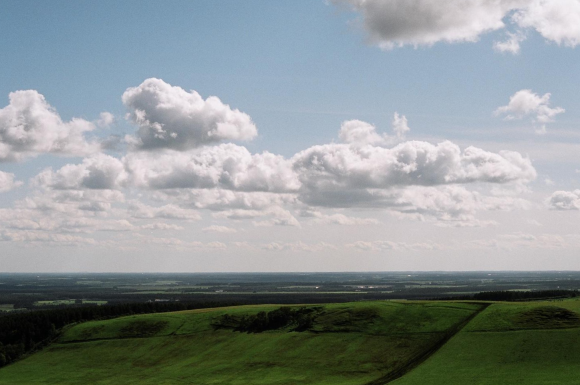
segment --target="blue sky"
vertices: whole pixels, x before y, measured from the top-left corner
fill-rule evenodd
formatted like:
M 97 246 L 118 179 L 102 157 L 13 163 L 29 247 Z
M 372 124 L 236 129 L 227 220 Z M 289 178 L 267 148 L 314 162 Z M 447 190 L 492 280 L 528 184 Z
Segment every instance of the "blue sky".
M 199 93 L 204 100 L 211 95 L 249 116 L 258 133 L 247 140 L 226 136 L 222 143 L 231 142 L 255 155 L 267 151 L 293 163 L 294 155 L 313 146 L 340 143 L 339 131 L 344 121 L 364 120 L 391 137 L 394 112 L 406 117 L 410 130 L 404 138 L 372 144 L 384 149 L 414 140 L 435 145 L 447 139 L 462 150 L 472 145 L 495 155 L 506 149 L 527 158 L 536 175 L 510 175 L 500 182 L 490 176 L 427 186 L 459 205 L 427 206 L 423 180 L 380 186 L 380 192 L 411 200 L 405 210 L 392 206 L 363 207 L 357 203 L 347 207 L 329 201 L 311 203 L 305 175 L 299 174 L 300 191 L 274 187 L 267 199 L 289 199 L 258 208 L 243 207 L 249 219 L 223 214 L 233 207 L 208 208 L 196 198 L 183 198 L 184 194 L 198 194 L 206 187 L 161 188 L 124 181 L 106 188 L 123 196 L 104 205 L 98 215 L 79 212 L 61 194 L 97 194 L 84 184 L 64 188 L 33 180 L 49 166 L 55 173 L 68 164 L 79 165 L 96 153 L 35 150 L 0 163 L 0 170 L 19 182 L 0 194 L 2 263 L 8 271 L 156 271 L 246 271 L 355 270 L 579 269 L 575 256 L 580 245 L 573 228 L 577 226 L 580 197 L 573 192 L 580 184 L 578 157 L 580 110 L 579 32 L 573 26 L 580 7 L 578 0 L 539 1 L 535 6 L 524 0 L 507 8 L 482 31 L 474 32 L 468 22 L 498 11 L 487 1 L 478 9 L 462 8 L 460 0 L 437 6 L 435 1 L 422 0 L 407 14 L 381 16 L 395 0 L 384 1 L 386 9 L 373 10 L 375 1 L 262 1 L 84 2 L 0 1 L 0 109 L 9 105 L 8 94 L 20 90 L 36 90 L 66 123 L 76 117 L 96 125 L 86 138 L 121 137 L 118 148 L 99 151 L 123 162 L 127 155 L 147 152 L 146 145 L 133 148 L 122 139 L 147 129 L 127 114 L 133 108 L 122 101 L 123 93 L 153 77 L 166 84 Z M 520 119 L 505 120 L 510 113 L 493 114 L 521 89 L 539 98 L 550 92 L 547 108 L 564 108 L 543 124 L 536 109 Z M 29 203 L 40 196 L 73 209 L 67 215 L 90 222 L 84 232 L 76 233 L 63 224 L 61 214 L 31 209 Z M 141 219 L 126 212 L 136 200 L 153 210 L 167 205 L 184 210 L 197 209 L 199 218 L 182 220 L 152 213 Z M 453 21 L 432 30 L 416 27 L 411 16 L 427 9 L 446 16 L 463 11 L 464 26 Z M 525 36 L 516 54 L 494 50 L 494 43 L 505 40 L 507 31 Z M 263 194 L 263 188 L 219 186 L 212 186 L 212 193 Z M 96 128 L 100 113 L 107 111 L 114 116 L 114 123 Z M 569 19 L 555 19 L 543 10 L 555 5 Z M 186 153 L 193 156 L 205 151 L 199 144 L 175 154 L 175 159 Z M 448 187 L 471 196 L 451 199 Z M 111 230 L 109 223 L 123 221 L 123 233 Z M 171 245 L 173 252 L 161 258 L 162 245 Z M 458 30 L 467 26 L 469 36 L 457 37 Z M 558 33 L 541 25 L 562 25 Z M 421 42 L 433 36 L 438 40 L 432 45 Z M 10 125 L 0 119 L 0 133 Z M 112 254 L 125 254 L 118 264 Z M 355 190 L 369 188 L 348 183 Z M 149 152 L 152 160 L 160 153 Z M 545 125 L 546 133 L 536 134 Z

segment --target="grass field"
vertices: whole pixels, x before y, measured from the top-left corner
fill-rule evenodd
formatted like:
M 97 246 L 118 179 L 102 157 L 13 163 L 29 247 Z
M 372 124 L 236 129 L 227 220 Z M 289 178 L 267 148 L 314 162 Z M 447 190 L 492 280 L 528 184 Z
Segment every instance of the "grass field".
M 580 300 L 567 300 L 554 302 L 533 302 L 521 304 L 505 303 L 493 304 L 477 316 L 460 332 L 424 363 L 393 383 L 397 385 L 462 384 L 525 384 L 529 385 L 552 384 L 580 384 L 578 364 L 580 360 L 580 320 L 578 312 L 580 308 Z
M 390 383 L 397 385 L 449 385 L 460 384 L 497 385 L 528 384 L 533 385 L 580 384 L 580 299 L 518 303 L 494 303 L 487 307 L 482 304 L 455 302 L 376 301 L 310 306 L 316 316 L 305 331 L 299 332 L 290 324 L 256 333 L 234 331 L 221 321 L 227 314 L 230 320 L 250 319 L 259 312 L 279 309 L 280 305 L 258 305 L 131 316 L 108 320 L 83 323 L 68 328 L 57 342 L 40 352 L 0 370 L 0 385 L 37 384 L 240 384 L 335 384 L 380 385 L 399 373 L 404 375 Z
M 359 302 L 355 303 L 325 305 L 308 331 L 296 332 L 289 327 L 257 333 L 247 333 L 211 327 L 222 314 L 240 316 L 278 309 L 276 305 L 211 309 L 172 313 L 142 315 L 80 324 L 68 329 L 58 342 L 38 353 L 0 370 L 0 384 L 200 384 L 363 384 L 376 380 L 401 367 L 435 346 L 447 336 L 446 332 L 463 322 L 480 309 L 479 305 L 459 303 L 431 302 Z

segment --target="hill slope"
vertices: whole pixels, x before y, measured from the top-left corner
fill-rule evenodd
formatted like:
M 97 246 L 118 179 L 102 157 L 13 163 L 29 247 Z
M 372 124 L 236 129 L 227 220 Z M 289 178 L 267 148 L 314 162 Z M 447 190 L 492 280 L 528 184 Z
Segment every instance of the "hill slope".
M 497 303 L 490 306 L 471 321 L 468 325 L 437 352 L 417 368 L 393 383 L 397 385 L 431 385 L 476 384 L 480 385 L 511 384 L 543 385 L 552 384 L 580 384 L 578 364 L 580 357 L 580 300 L 567 300 L 555 302 L 537 302 L 521 304 L 507 303 Z
M 211 384 L 363 384 L 382 378 L 391 372 L 399 369 L 439 344 L 447 337 L 448 333 L 482 308 L 478 305 L 459 303 L 429 302 L 424 303 L 370 302 L 325 305 L 320 307 L 309 306 L 302 313 L 296 312 L 289 322 L 263 324 L 263 315 L 255 316 L 261 312 L 272 312 L 280 306 L 253 306 L 134 316 L 104 321 L 87 322 L 70 328 L 57 343 L 30 357 L 0 370 L 0 384 L 178 384 L 182 383 Z M 235 331 L 249 322 L 262 325 L 260 332 Z

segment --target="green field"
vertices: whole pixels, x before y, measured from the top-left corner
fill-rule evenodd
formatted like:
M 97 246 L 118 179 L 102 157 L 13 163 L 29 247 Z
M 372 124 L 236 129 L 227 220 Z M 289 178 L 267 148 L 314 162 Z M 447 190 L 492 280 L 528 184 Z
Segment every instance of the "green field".
M 522 304 L 498 303 L 492 305 L 476 317 L 460 332 L 424 363 L 400 379 L 392 383 L 397 385 L 460 384 L 547 384 L 580 384 L 580 370 L 578 366 L 580 359 L 580 300 L 567 300 L 555 302 L 534 302 Z
M 580 384 L 580 300 L 571 300 L 517 303 L 489 303 L 385 301 L 299 306 L 283 309 L 303 321 L 292 321 L 279 327 L 250 332 L 247 328 L 260 318 L 259 312 L 269 312 L 268 317 L 281 310 L 280 305 L 258 305 L 129 316 L 109 320 L 87 322 L 69 327 L 56 342 L 39 352 L 0 370 L 0 384 L 240 384 L 335 384 L 380 385 L 388 382 L 396 385 L 511 384 Z
M 252 306 L 133 316 L 104 321 L 87 322 L 69 328 L 56 343 L 38 353 L 0 370 L 0 384 L 241 384 L 363 384 L 379 379 L 404 366 L 442 342 L 452 330 L 481 309 L 480 305 L 457 303 L 431 302 L 359 302 L 355 303 L 324 305 L 307 331 L 293 331 L 292 325 L 280 329 L 251 333 L 215 328 L 213 324 L 224 314 L 236 317 L 253 315 L 261 311 L 273 311 L 281 306 Z

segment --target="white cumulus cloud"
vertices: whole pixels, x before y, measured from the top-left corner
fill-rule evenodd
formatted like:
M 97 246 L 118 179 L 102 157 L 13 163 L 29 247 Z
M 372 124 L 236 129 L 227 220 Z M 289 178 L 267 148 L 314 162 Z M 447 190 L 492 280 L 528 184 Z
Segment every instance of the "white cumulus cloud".
M 402 139 L 405 137 L 406 133 L 410 131 L 410 127 L 409 129 L 407 118 L 403 115 L 399 115 L 396 111 L 393 118 L 392 123 L 393 130 L 398 139 Z
M 532 0 L 527 2 L 527 6 L 520 9 L 514 14 L 513 19 L 521 28 L 533 28 L 545 38 L 558 44 L 573 47 L 577 46 L 580 42 L 580 0 Z
M 116 189 L 120 187 L 120 181 L 125 178 L 125 173 L 123 163 L 116 158 L 103 154 L 99 154 L 93 157 L 85 158 L 81 164 L 69 164 L 64 166 L 55 172 L 50 168 L 44 170 L 33 179 L 33 184 L 58 190 L 75 189 Z
M 232 108 L 221 101 L 218 97 L 212 96 L 204 100 L 195 90 L 188 92 L 178 86 L 173 86 L 159 79 L 151 78 L 146 80 L 139 86 L 127 89 L 123 94 L 122 99 L 129 112 L 128 116 L 139 128 L 136 137 L 128 137 L 129 142 L 139 149 L 151 149 L 168 148 L 182 151 L 208 144 L 216 143 L 226 140 L 251 140 L 257 135 L 257 130 L 249 115 Z
M 556 191 L 550 196 L 549 201 L 549 207 L 553 209 L 560 210 L 580 210 L 580 190 L 574 190 L 572 191 Z
M 370 41 L 384 49 L 390 49 L 407 45 L 417 46 L 422 45 L 431 45 L 440 41 L 452 43 L 477 41 L 482 34 L 492 31 L 501 29 L 505 27 L 503 20 L 509 11 L 526 2 L 525 1 L 495 0 L 448 0 L 444 1 L 432 0 L 331 0 L 336 4 L 346 4 L 350 6 L 361 15 L 363 28 L 367 31 Z
M 8 173 L 0 171 L 0 193 L 9 191 L 13 189 L 22 185 L 22 182 L 18 181 L 15 181 L 15 175 L 11 173 Z
M 369 41 L 383 49 L 390 49 L 407 45 L 416 46 L 429 46 L 439 42 L 456 43 L 478 41 L 482 35 L 494 31 L 506 29 L 507 40 L 494 43 L 494 49 L 501 52 L 518 53 L 520 49 L 520 44 L 526 37 L 527 30 L 534 30 L 547 40 L 565 46 L 574 47 L 580 44 L 580 0 L 448 0 L 444 1 L 432 0 L 330 0 L 335 4 L 346 5 L 360 15 L 359 22 L 368 35 Z
M 26 90 L 9 93 L 9 105 L 0 110 L 0 161 L 16 161 L 29 157 L 47 153 L 72 156 L 83 156 L 98 152 L 101 145 L 95 141 L 87 141 L 84 134 L 95 129 L 95 124 L 83 119 L 75 118 L 65 123 L 54 108 L 49 105 L 43 95 L 34 90 Z
M 218 188 L 241 191 L 285 192 L 298 189 L 299 184 L 289 162 L 280 156 L 265 152 L 261 154 L 251 154 L 246 148 L 232 144 L 223 144 L 183 152 L 169 151 L 158 153 L 139 152 L 128 154 L 124 160 L 127 170 L 135 186 L 154 189 L 189 188 Z

